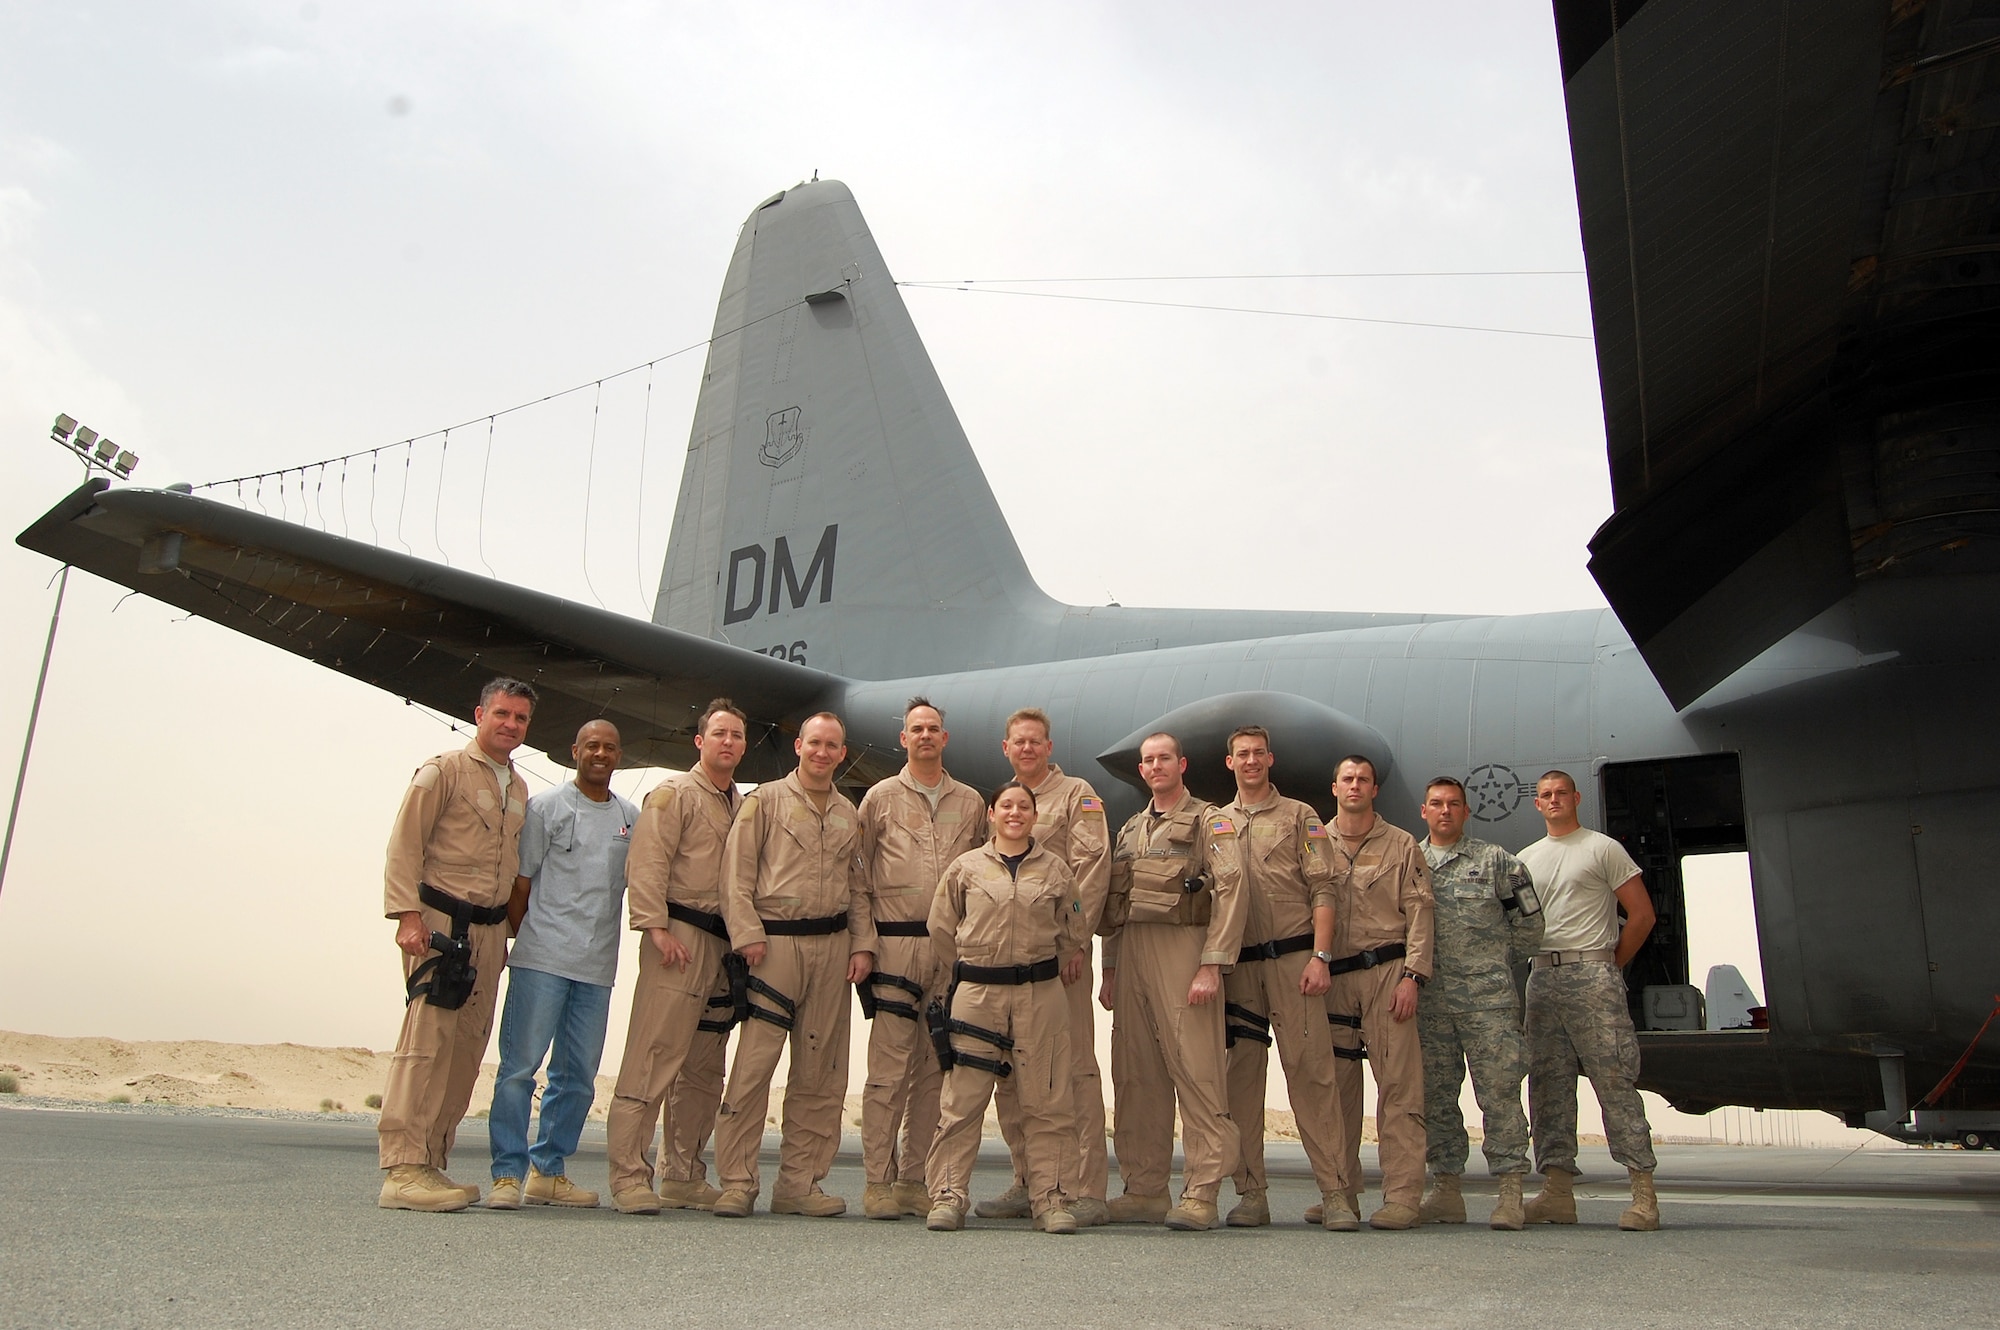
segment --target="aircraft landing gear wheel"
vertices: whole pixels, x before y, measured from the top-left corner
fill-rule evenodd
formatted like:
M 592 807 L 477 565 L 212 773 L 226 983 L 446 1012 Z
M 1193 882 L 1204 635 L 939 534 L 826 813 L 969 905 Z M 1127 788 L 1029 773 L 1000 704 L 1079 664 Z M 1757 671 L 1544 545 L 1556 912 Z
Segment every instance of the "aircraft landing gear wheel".
M 1988 1142 L 1985 1136 L 1977 1131 L 1964 1131 L 1958 1138 L 1963 1150 L 1979 1150 L 1988 1146 Z

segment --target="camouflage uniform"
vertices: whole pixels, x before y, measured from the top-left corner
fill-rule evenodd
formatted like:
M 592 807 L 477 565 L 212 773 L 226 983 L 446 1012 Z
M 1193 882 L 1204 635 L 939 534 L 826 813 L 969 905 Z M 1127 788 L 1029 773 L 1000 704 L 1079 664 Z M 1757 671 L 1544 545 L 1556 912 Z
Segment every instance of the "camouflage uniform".
M 1543 935 L 1543 917 L 1524 866 L 1496 845 L 1466 837 L 1444 848 L 1423 841 L 1435 902 L 1435 974 L 1419 1005 L 1418 1020 L 1424 1067 L 1428 1164 L 1433 1173 L 1461 1175 L 1468 1159 L 1469 1141 L 1460 1104 L 1460 1087 L 1469 1068 L 1484 1127 L 1484 1153 L 1492 1175 L 1525 1174 L 1528 1170 L 1529 1128 L 1521 1103 L 1521 1084 L 1527 1069 L 1521 1005 L 1514 975 L 1530 963 Z

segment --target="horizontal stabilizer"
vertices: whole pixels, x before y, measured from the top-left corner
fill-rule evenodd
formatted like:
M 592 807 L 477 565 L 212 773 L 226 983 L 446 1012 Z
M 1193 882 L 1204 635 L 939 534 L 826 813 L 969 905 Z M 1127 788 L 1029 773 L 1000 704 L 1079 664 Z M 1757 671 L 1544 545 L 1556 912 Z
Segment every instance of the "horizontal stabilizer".
M 467 716 L 483 682 L 497 674 L 527 679 L 542 693 L 533 735 L 552 757 L 567 760 L 567 737 L 586 720 L 602 717 L 619 725 L 632 764 L 687 767 L 696 759 L 691 736 L 701 709 L 717 694 L 731 696 L 752 717 L 752 745 L 739 770 L 744 780 L 769 780 L 795 765 L 785 733 L 812 711 L 838 700 L 839 681 L 803 666 L 175 491 L 111 488 L 98 478 L 80 487 L 20 535 L 17 543 L 441 712 Z

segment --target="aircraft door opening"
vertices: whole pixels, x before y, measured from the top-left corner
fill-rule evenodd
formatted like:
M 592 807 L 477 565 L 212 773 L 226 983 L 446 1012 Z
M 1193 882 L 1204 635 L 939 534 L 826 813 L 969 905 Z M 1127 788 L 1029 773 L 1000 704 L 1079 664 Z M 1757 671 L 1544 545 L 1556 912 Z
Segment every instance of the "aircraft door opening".
M 1606 765 L 1601 772 L 1605 832 L 1621 842 L 1640 867 L 1657 916 L 1654 929 L 1627 969 L 1628 1000 L 1636 1029 L 1704 1029 L 1703 999 L 1691 984 L 1686 883 L 1682 866 L 1683 856 L 1748 851 L 1738 756 L 1730 753 Z

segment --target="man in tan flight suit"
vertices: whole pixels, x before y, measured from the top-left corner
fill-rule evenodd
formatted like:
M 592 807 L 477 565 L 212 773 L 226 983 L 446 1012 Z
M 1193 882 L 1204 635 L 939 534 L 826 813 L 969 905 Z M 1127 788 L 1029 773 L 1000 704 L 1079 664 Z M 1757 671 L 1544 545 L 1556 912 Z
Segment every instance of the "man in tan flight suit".
M 723 1190 L 712 1211 L 724 1219 L 748 1216 L 760 1188 L 758 1159 L 775 1065 L 789 1041 L 790 1069 L 784 1105 L 780 1167 L 771 1205 L 772 1213 L 830 1217 L 845 1213 L 845 1202 L 820 1188 L 838 1146 L 847 1073 L 851 986 L 869 977 L 877 945 L 860 851 L 859 813 L 832 783 L 846 757 L 843 722 L 831 712 L 808 717 L 794 746 L 801 763 L 793 773 L 745 797 L 726 843 L 722 908 L 734 949 L 748 966 L 749 1016 L 742 1026 L 716 1125 L 716 1167 Z
M 378 1201 L 381 1207 L 429 1211 L 460 1211 L 480 1196 L 477 1186 L 453 1183 L 444 1173 L 458 1124 L 466 1112 L 493 1024 L 499 978 L 505 962 L 507 909 L 518 871 L 518 842 L 527 807 L 527 790 L 510 757 L 524 739 L 537 697 L 531 686 L 503 677 L 486 684 L 474 713 L 476 737 L 462 749 L 442 754 L 417 767 L 390 834 L 385 869 L 385 915 L 396 920 L 408 996 L 384 1094 L 379 1127 L 379 1165 L 386 1173 Z M 444 956 L 432 953 L 432 934 L 443 933 L 467 944 L 476 976 L 469 993 L 452 994 Z M 432 1002 L 432 996 L 462 1003 L 453 1007 Z
M 1422 1064 L 1416 1017 L 1419 992 L 1431 975 L 1434 905 L 1426 861 L 1413 836 L 1376 815 L 1377 780 L 1372 760 L 1355 754 L 1338 763 L 1333 788 L 1338 806 L 1333 824 L 1338 928 L 1327 1009 L 1331 1017 L 1357 1023 L 1377 1085 L 1377 1130 L 1384 1203 L 1369 1219 L 1371 1227 L 1390 1231 L 1416 1226 L 1426 1170 Z M 1359 1147 L 1362 1122 L 1357 1096 L 1351 1111 L 1342 1111 L 1342 1194 L 1323 1200 L 1323 1225 L 1330 1230 L 1353 1231 L 1359 1224 L 1350 1198 L 1360 1191 Z
M 699 760 L 692 771 L 669 776 L 647 796 L 632 837 L 626 868 L 630 927 L 643 934 L 625 1052 L 608 1114 L 606 1151 L 614 1206 L 623 1213 L 654 1214 L 664 1208 L 710 1209 L 719 1193 L 704 1184 L 663 1176 L 657 1193 L 648 1154 L 664 1103 L 690 1064 L 720 1063 L 727 1037 L 730 999 L 722 962 L 730 943 L 721 903 L 723 850 L 741 798 L 732 776 L 746 747 L 745 714 L 727 699 L 717 698 L 700 718 L 695 741 Z M 699 1111 L 691 1108 L 669 1119 L 666 1150 Z
M 1339 1157 L 1342 1137 L 1335 1097 L 1335 1060 L 1324 1017 L 1335 932 L 1333 866 L 1326 829 L 1309 805 L 1281 796 L 1269 778 L 1275 760 L 1265 728 L 1245 725 L 1228 737 L 1226 761 L 1237 782 L 1237 798 L 1223 810 L 1236 827 L 1246 902 L 1244 944 L 1224 986 L 1230 1115 L 1239 1129 L 1242 1158 L 1233 1178 L 1240 1200 L 1226 1220 L 1230 1226 L 1249 1227 L 1269 1224 L 1264 1138 L 1268 1051 L 1275 1037 L 1302 1143 L 1323 1198 L 1341 1191 Z
M 1217 1227 L 1216 1199 L 1221 1182 L 1236 1170 L 1240 1149 L 1236 1125 L 1229 1119 L 1222 991 L 1223 970 L 1236 964 L 1246 915 L 1235 824 L 1226 814 L 1184 789 L 1186 761 L 1177 738 L 1161 732 L 1142 741 L 1139 768 L 1153 800 L 1122 827 L 1114 852 L 1110 887 L 1100 929 L 1106 938 L 1101 1001 L 1114 1012 L 1112 1042 L 1116 1150 L 1125 1193 L 1110 1204 L 1111 1222 L 1161 1222 L 1184 1231 Z M 1176 1099 L 1184 1138 L 1185 1176 L 1180 1202 L 1169 1211 L 1167 1201 Z
M 1104 805 L 1091 784 L 1050 762 L 1053 750 L 1049 717 L 1039 708 L 1024 708 L 1007 717 L 1002 748 L 1018 780 L 1034 794 L 1036 802 L 1035 842 L 1061 858 L 1071 871 L 1081 898 L 1084 928 L 1081 979 L 1063 989 L 1069 1012 L 1073 1112 L 1079 1144 L 1074 1157 L 1079 1176 L 1063 1185 L 1081 1226 L 1101 1225 L 1109 1221 L 1104 1099 L 1096 1049 L 1090 945 L 1102 912 L 1110 871 L 1110 846 Z M 1030 1215 L 1030 1197 L 1026 1181 L 1025 1136 L 1016 1085 L 1009 1078 L 999 1081 L 994 1101 L 1001 1132 L 1013 1158 L 1013 1181 L 1007 1192 L 975 1206 L 974 1213 L 981 1218 L 1021 1218 Z
M 919 696 L 908 703 L 899 740 L 908 757 L 902 772 L 871 787 L 860 803 L 862 856 L 870 886 L 873 918 L 880 945 L 874 970 L 862 984 L 864 1013 L 871 1021 L 861 1127 L 866 1182 L 863 1206 L 867 1218 L 895 1220 L 903 1215 L 926 1216 L 931 1208 L 923 1171 L 937 1128 L 943 1076 L 922 1023 L 928 1002 L 943 993 L 947 974 L 931 942 L 926 922 L 941 879 L 954 860 L 986 839 L 986 811 L 978 792 L 952 779 L 941 764 L 948 737 L 940 709 Z M 902 1129 L 901 1158 L 896 1150 L 899 1123 Z

